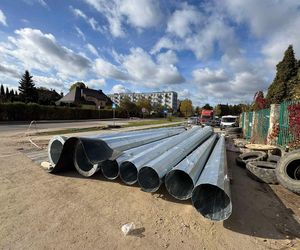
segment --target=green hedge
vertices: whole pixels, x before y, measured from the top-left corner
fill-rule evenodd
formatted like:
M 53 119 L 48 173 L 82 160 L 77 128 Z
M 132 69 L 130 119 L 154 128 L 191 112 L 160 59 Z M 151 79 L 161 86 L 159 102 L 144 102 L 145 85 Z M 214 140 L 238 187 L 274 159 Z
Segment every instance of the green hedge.
M 94 110 L 75 108 L 68 107 L 50 106 L 45 106 L 33 103 L 26 104 L 18 102 L 19 103 L 8 103 L 0 104 L 0 121 L 20 121 L 43 120 L 65 120 L 88 119 L 99 119 L 99 110 Z M 112 118 L 112 110 L 100 110 L 100 118 L 103 119 L 108 118 Z M 126 117 L 126 114 L 123 112 L 118 112 L 116 109 L 116 117 Z

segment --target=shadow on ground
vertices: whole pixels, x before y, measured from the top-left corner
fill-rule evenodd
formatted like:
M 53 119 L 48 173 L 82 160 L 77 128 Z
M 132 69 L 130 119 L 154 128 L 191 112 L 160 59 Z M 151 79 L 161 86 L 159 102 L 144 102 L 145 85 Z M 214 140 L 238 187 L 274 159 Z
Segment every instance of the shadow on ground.
M 263 238 L 276 239 L 294 239 L 300 237 L 300 225 L 295 218 L 296 216 L 291 209 L 287 208 L 273 191 L 269 185 L 257 182 L 248 177 L 245 169 L 238 167 L 235 163 L 235 158 L 237 154 L 232 152 L 228 152 L 228 165 L 231 169 L 233 179 L 231 189 L 233 208 L 233 212 L 230 218 L 223 223 L 224 227 L 228 229 L 239 233 Z
M 224 227 L 228 229 L 242 234 L 264 238 L 275 239 L 291 239 L 300 238 L 300 225 L 296 219 L 297 217 L 292 210 L 287 208 L 280 199 L 267 184 L 260 183 L 253 180 L 247 176 L 245 169 L 238 167 L 235 162 L 236 153 L 228 152 L 228 166 L 230 167 L 233 180 L 231 186 L 231 190 L 233 207 L 233 211 L 231 217 L 223 223 Z M 74 169 L 74 171 L 63 172 L 56 174 L 59 176 L 103 181 L 108 182 L 115 182 L 121 185 L 128 186 L 118 178 L 114 180 L 109 180 L 104 177 L 100 171 L 91 177 L 88 178 L 81 175 Z M 187 204 L 191 204 L 191 200 L 181 201 L 176 199 L 169 195 L 164 185 L 162 185 L 158 191 L 152 194 L 161 199 L 176 203 Z M 295 194 L 288 194 L 291 196 L 297 201 L 298 196 Z M 289 191 L 283 189 L 280 196 L 288 193 Z M 140 188 L 137 183 L 131 186 L 133 188 Z
M 140 188 L 139 184 L 137 183 L 130 185 L 125 184 L 119 177 L 114 180 L 110 180 L 105 178 L 102 174 L 100 170 L 92 176 L 90 177 L 85 177 L 81 175 L 75 170 L 73 171 L 69 171 L 57 173 L 56 175 L 74 178 L 87 179 L 96 180 L 108 182 L 115 182 L 121 185 L 134 188 Z M 178 200 L 171 196 L 163 184 L 157 192 L 151 194 L 157 198 L 176 203 L 187 204 L 191 204 L 191 201 L 189 200 L 184 201 Z

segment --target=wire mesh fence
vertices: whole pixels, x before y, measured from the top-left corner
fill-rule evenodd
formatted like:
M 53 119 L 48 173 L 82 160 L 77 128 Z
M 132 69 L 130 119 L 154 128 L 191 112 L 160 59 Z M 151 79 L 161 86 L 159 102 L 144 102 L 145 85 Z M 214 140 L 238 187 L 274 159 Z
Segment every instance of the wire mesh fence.
M 253 112 L 246 112 L 242 113 L 242 125 L 244 133 L 245 138 L 255 143 L 267 143 L 268 136 L 271 138 L 275 138 L 275 144 L 283 147 L 288 146 L 291 148 L 300 148 L 300 100 L 296 100 L 292 101 L 285 101 L 280 104 L 279 109 L 279 118 L 278 123 L 274 124 L 269 130 L 270 122 L 270 109 L 265 109 Z M 271 129 L 270 136 L 268 134 Z
M 246 134 L 246 139 L 249 140 L 250 140 L 252 136 L 252 132 L 253 118 L 253 112 L 248 112 L 247 117 L 247 119 L 248 123 L 247 121 Z
M 261 109 L 263 110 L 256 111 L 257 118 L 256 129 L 256 135 L 257 139 L 256 141 L 260 143 L 267 143 L 267 139 L 269 127 L 270 121 L 270 109 Z
M 281 146 L 288 146 L 292 148 L 299 148 L 300 146 L 300 100 L 296 101 L 286 101 L 280 104 L 279 121 L 279 133 L 278 137 L 277 144 Z

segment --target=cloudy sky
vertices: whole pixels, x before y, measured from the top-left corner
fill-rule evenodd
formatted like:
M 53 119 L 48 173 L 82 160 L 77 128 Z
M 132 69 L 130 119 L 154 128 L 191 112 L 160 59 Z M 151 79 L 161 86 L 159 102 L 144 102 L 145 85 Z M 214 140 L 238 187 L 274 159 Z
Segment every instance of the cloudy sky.
M 0 81 L 7 86 L 17 88 L 19 77 L 27 69 L 32 73 L 37 86 L 44 86 L 65 92 L 73 81 L 83 81 L 91 88 L 102 89 L 107 93 L 132 91 L 143 92 L 169 90 L 177 91 L 180 98 L 191 98 L 195 105 L 226 103 L 250 102 L 256 90 L 266 90 L 274 77 L 276 64 L 282 58 L 284 50 L 293 43 L 297 58 L 300 58 L 300 0 L 212 0 L 208 1 L 152 0 L 74 0 L 67 1 L 53 0 L 0 0 Z

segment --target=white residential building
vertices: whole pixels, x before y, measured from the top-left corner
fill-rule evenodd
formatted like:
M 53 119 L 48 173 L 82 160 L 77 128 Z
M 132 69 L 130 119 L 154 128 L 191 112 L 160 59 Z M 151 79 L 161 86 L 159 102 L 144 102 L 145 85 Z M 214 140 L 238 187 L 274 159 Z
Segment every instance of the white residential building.
M 178 101 L 177 99 L 178 97 L 177 92 L 171 91 L 167 91 L 169 92 L 160 92 L 140 93 L 116 93 L 107 95 L 111 98 L 112 101 L 118 105 L 119 105 L 121 100 L 126 97 L 129 97 L 132 102 L 136 102 L 140 98 L 145 98 L 150 100 L 152 105 L 158 104 L 173 109 L 173 111 L 177 111 L 177 105 Z

